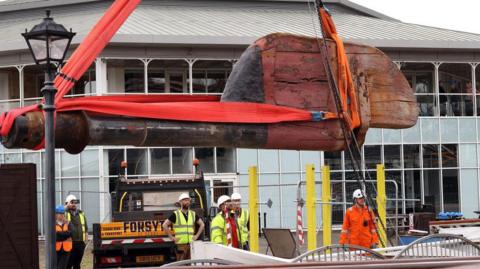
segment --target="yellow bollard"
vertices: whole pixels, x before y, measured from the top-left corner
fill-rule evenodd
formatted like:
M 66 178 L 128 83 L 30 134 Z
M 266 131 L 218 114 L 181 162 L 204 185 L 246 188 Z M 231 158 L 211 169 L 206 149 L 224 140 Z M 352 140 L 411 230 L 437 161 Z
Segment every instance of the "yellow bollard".
M 386 223 L 386 191 L 385 184 L 386 186 L 385 179 L 385 169 L 383 164 L 377 164 L 377 201 L 378 216 L 380 220 L 377 225 L 379 234 L 380 248 L 386 247 L 387 238 L 385 229 Z M 381 222 L 384 225 L 380 225 Z
M 258 233 L 259 235 L 258 224 L 259 223 L 258 216 L 258 186 L 257 167 L 252 165 L 249 169 L 249 200 L 250 222 L 249 226 L 250 228 L 249 232 L 250 234 L 250 238 L 249 242 L 250 246 L 250 251 L 259 253 L 259 240 Z
M 331 225 L 332 221 L 331 219 L 332 213 L 331 196 L 330 175 L 330 171 L 329 166 L 323 166 L 322 169 L 322 212 L 323 234 L 323 246 L 327 246 L 331 245 Z
M 313 164 L 306 164 L 306 201 L 307 217 L 308 247 L 307 245 L 308 250 L 312 250 L 316 249 L 317 245 L 316 238 L 317 238 L 316 233 L 316 204 L 315 185 L 315 181 L 314 168 Z

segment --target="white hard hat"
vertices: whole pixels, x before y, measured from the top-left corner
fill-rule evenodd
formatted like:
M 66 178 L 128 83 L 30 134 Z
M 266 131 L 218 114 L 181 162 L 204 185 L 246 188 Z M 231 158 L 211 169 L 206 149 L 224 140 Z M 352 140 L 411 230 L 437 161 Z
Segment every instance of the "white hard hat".
M 353 193 L 353 199 L 362 198 L 366 197 L 365 196 L 363 193 L 361 189 L 356 189 Z
M 217 201 L 217 205 L 220 206 L 224 203 L 230 200 L 230 197 L 226 195 L 223 195 L 219 197 Z
M 71 194 L 67 196 L 65 202 L 67 204 L 74 200 L 78 200 L 75 195 Z
M 236 192 L 231 195 L 231 200 L 241 200 L 242 198 L 240 194 Z
M 185 193 L 184 193 L 180 194 L 180 195 L 178 199 L 178 201 L 180 201 L 184 199 L 190 199 L 190 198 L 189 194 Z

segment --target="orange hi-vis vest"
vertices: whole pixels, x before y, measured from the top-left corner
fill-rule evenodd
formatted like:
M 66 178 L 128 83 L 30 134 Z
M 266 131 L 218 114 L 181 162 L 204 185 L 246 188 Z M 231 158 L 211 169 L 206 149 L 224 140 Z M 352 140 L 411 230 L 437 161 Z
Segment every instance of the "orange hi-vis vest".
M 70 252 L 72 249 L 72 239 L 70 236 L 67 240 L 63 241 L 57 241 L 56 244 L 56 251 L 60 251 L 63 247 L 63 251 L 68 252 Z M 57 223 L 56 226 L 56 232 L 67 232 L 68 230 L 68 221 L 61 226 Z
M 367 207 L 361 207 L 353 206 L 347 209 L 343 223 L 342 229 L 340 237 L 340 244 L 346 244 L 362 246 L 366 248 L 370 248 L 374 244 L 378 244 L 378 236 L 376 230 L 375 222 L 372 218 L 373 214 Z

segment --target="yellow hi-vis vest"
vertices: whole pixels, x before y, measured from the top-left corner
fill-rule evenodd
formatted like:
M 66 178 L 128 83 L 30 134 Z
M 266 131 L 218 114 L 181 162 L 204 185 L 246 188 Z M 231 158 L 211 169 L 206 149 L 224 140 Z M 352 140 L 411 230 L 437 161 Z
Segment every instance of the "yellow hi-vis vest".
M 180 209 L 174 212 L 176 217 L 176 220 L 174 224 L 173 222 L 173 228 L 175 232 L 175 237 L 179 238 L 179 239 L 176 244 L 187 244 L 193 241 L 195 218 L 196 218 L 195 213 L 194 211 L 188 210 L 188 220 L 186 220 L 184 215 Z
M 249 220 L 249 211 L 245 209 L 242 208 L 240 212 L 241 212 L 238 218 L 237 219 L 238 227 L 240 231 L 241 238 L 241 244 L 244 245 L 249 241 L 249 234 L 248 225 L 247 227 Z
M 80 222 L 82 227 L 83 241 L 87 241 L 88 236 L 87 233 L 87 229 L 86 225 L 85 216 L 83 211 L 79 211 L 78 214 L 79 214 Z M 66 211 L 66 217 L 69 222 L 71 222 L 71 213 L 68 211 Z
M 210 236 L 212 242 L 223 245 L 227 246 L 227 239 L 226 234 L 227 232 L 225 223 L 225 219 L 222 213 L 218 213 L 214 218 L 211 223 L 211 232 Z
M 211 223 L 211 231 L 210 238 L 211 236 L 211 241 L 215 243 L 227 246 L 227 227 L 225 218 L 224 214 L 220 212 L 215 216 Z M 237 230 L 237 237 L 240 242 L 240 230 L 237 226 L 236 232 Z

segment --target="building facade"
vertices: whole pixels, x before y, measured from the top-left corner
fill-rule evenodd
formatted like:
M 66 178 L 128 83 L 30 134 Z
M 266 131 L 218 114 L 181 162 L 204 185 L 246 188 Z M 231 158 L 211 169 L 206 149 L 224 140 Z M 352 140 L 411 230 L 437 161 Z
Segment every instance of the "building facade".
M 364 43 L 377 47 L 391 57 L 409 81 L 416 96 L 420 110 L 420 118 L 414 127 L 402 130 L 370 129 L 362 149 L 362 169 L 375 180 L 375 164 L 382 163 L 386 166 L 388 207 L 393 211 L 397 203 L 399 213 L 407 213 L 424 206 L 437 211 L 461 211 L 468 217 L 475 217 L 474 210 L 479 210 L 480 126 L 480 79 L 480 35 L 471 34 L 404 23 L 347 1 L 326 1 L 344 41 Z M 257 38 L 272 32 L 287 32 L 320 37 L 320 32 L 313 1 L 184 1 L 157 1 L 143 1 L 107 47 L 73 88 L 69 96 L 80 96 L 141 93 L 148 94 L 221 94 L 232 67 L 245 48 Z M 296 222 L 296 195 L 298 182 L 305 179 L 305 164 L 314 163 L 316 170 L 316 180 L 321 181 L 320 167 L 327 164 L 331 167 L 332 193 L 335 203 L 333 217 L 335 224 L 339 224 L 357 183 L 350 159 L 346 152 L 332 152 L 218 148 L 168 147 L 150 148 L 89 146 L 79 155 L 72 155 L 62 150 L 56 150 L 56 199 L 59 204 L 70 193 L 77 194 L 91 224 L 110 219 L 110 180 L 120 174 L 120 161 L 127 160 L 129 176 L 142 177 L 170 174 L 188 174 L 193 172 L 192 159 L 197 158 L 212 190 L 211 203 L 222 193 L 237 189 L 248 198 L 248 166 L 258 166 L 261 202 L 273 201 L 272 207 L 260 206 L 261 214 L 266 213 L 267 227 L 295 228 Z M 35 66 L 20 33 L 39 22 L 49 5 L 56 21 L 78 32 L 74 45 L 78 44 L 111 3 L 107 1 L 9 1 L 0 3 L 0 28 L 5 38 L 0 44 L 0 112 L 39 102 L 44 73 Z M 37 163 L 39 232 L 43 232 L 43 210 L 44 152 L 0 147 L 0 163 Z M 321 223 L 321 213 L 316 223 Z

